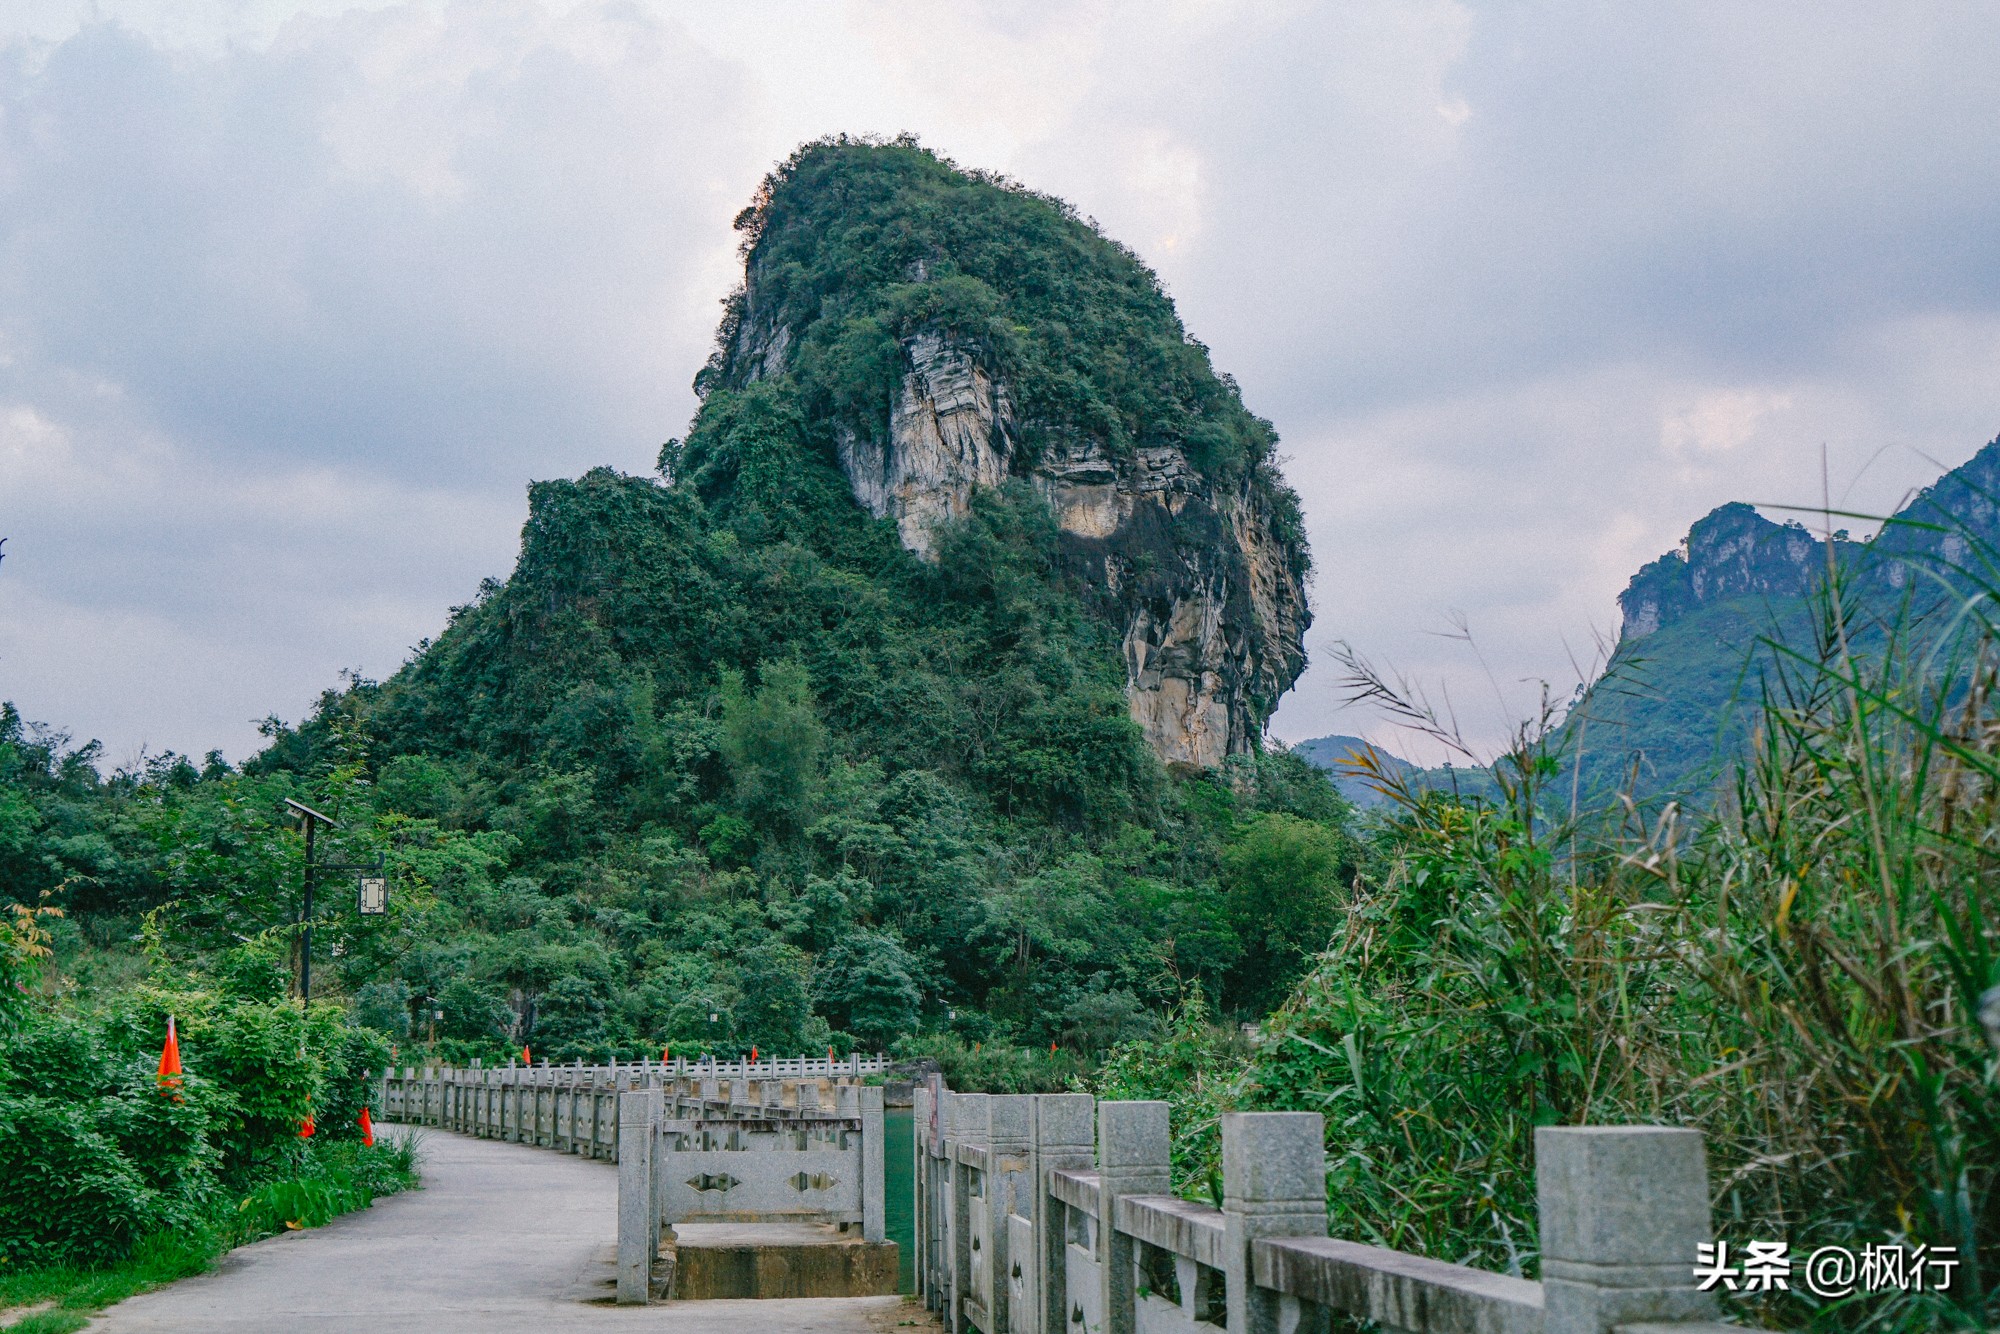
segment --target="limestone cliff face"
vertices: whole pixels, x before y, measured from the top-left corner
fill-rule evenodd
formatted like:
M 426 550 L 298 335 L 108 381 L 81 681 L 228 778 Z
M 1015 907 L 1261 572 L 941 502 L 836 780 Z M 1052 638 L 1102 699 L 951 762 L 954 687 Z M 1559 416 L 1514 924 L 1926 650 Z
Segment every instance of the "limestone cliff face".
M 1879 563 L 1878 578 L 1893 589 L 1902 589 L 1924 569 L 1939 571 L 1981 568 L 1988 557 L 1974 549 L 2000 546 L 2000 438 L 1982 447 L 1971 459 L 1922 491 L 1888 524 L 1869 547 Z
M 1640 569 L 1620 596 L 1623 640 L 1641 639 L 1703 606 L 1748 595 L 1787 599 L 1805 593 L 1824 569 L 1824 545 L 1798 524 L 1779 525 L 1764 518 L 1749 504 L 1731 503 L 1718 508 L 1691 526 L 1685 552 L 1670 552 Z
M 841 463 L 859 502 L 878 518 L 894 518 L 905 546 L 929 559 L 937 525 L 965 515 L 974 487 L 998 485 L 1010 475 L 1012 414 L 1005 385 L 993 382 L 969 350 L 932 331 L 908 339 L 904 349 L 909 365 L 883 434 L 863 433 L 842 422 L 834 427 Z
M 975 489 L 1022 476 L 1046 498 L 1063 535 L 1066 563 L 1098 610 L 1122 630 L 1130 710 L 1155 752 L 1168 763 L 1211 768 L 1252 749 L 1266 719 L 1304 667 L 1303 634 L 1311 620 L 1297 560 L 1281 539 L 1251 477 L 1233 486 L 1216 486 L 1175 446 L 1141 446 L 1120 457 L 1090 438 L 1072 435 L 1030 460 L 1019 450 L 1013 393 L 976 341 L 931 327 L 901 340 L 901 384 L 882 420 L 834 423 L 837 454 L 857 501 L 876 516 L 894 520 L 905 548 L 933 560 L 938 527 L 967 513 Z M 783 373 L 793 335 L 775 315 L 759 318 L 754 270 L 721 379 L 741 383 Z

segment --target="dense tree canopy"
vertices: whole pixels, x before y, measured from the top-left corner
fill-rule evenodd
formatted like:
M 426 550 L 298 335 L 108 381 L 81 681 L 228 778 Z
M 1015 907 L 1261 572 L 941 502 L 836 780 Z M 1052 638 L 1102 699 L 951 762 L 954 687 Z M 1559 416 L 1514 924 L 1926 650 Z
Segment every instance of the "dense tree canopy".
M 0 729 L 0 869 L 14 898 L 59 888 L 70 932 L 115 945 L 149 912 L 163 947 L 200 969 L 247 941 L 284 973 L 296 969 L 299 848 L 279 805 L 301 795 L 343 821 L 324 846 L 344 862 L 387 856 L 395 886 L 390 914 L 363 922 L 342 893 L 322 894 L 316 980 L 400 1041 L 561 1057 L 617 1051 L 880 1046 L 947 1029 L 974 1043 L 1100 1046 L 1145 1028 L 1149 1013 L 1197 986 L 1228 1011 L 1266 1007 L 1333 931 L 1333 885 L 1353 870 L 1345 807 L 1316 772 L 1280 751 L 1239 758 L 1217 773 L 1169 775 L 1129 719 L 1119 641 L 1063 562 L 1049 505 L 1024 481 L 983 490 L 924 562 L 855 502 L 834 450 L 836 426 L 882 419 L 898 366 L 897 339 L 920 323 L 977 326 L 1019 396 L 1027 446 L 1084 431 L 1120 450 L 1170 440 L 1296 511 L 1271 462 L 1275 438 L 1185 332 L 1153 274 L 1056 200 L 955 168 L 912 144 L 811 144 L 779 169 L 741 222 L 757 308 L 736 299 L 687 437 L 665 446 L 657 479 L 608 471 L 533 485 L 518 565 L 507 581 L 490 581 L 389 681 L 344 680 L 297 727 L 268 723 L 269 747 L 239 771 L 170 756 L 100 777 L 97 754 L 7 715 Z M 742 322 L 813 308 L 785 372 L 753 379 L 725 373 Z M 1278 883 L 1302 867 L 1313 883 L 1300 895 Z

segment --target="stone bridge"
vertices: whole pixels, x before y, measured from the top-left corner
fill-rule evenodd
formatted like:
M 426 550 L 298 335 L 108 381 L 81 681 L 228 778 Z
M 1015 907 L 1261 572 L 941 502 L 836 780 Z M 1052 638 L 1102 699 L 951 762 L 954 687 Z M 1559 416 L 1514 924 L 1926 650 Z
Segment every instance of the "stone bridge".
M 618 1163 L 617 1302 L 630 1306 L 690 1293 L 708 1297 L 888 1295 L 897 1291 L 898 1250 L 886 1237 L 884 1088 L 858 1082 L 886 1070 L 886 1059 L 855 1057 L 845 1061 L 801 1059 L 748 1062 L 402 1069 L 383 1072 L 378 1099 L 385 1121 L 424 1125 Z M 762 1226 L 763 1231 L 716 1234 L 715 1224 Z M 711 1229 L 681 1245 L 679 1223 Z
M 407 1293 L 384 1305 L 265 1322 L 225 1320 L 230 1267 L 112 1308 L 105 1328 L 132 1334 L 201 1329 L 552 1330 L 612 1325 L 700 1334 L 773 1326 L 810 1331 L 890 1331 L 940 1320 L 946 1334 L 1321 1334 L 1357 1318 L 1410 1334 L 1724 1334 L 1712 1295 L 1695 1289 L 1696 1247 L 1711 1240 L 1705 1151 L 1698 1131 L 1662 1127 L 1544 1127 L 1536 1133 L 1541 1282 L 1328 1237 L 1322 1119 L 1311 1113 L 1228 1113 L 1222 1119 L 1221 1205 L 1194 1203 L 1171 1193 L 1167 1103 L 1099 1101 L 1083 1094 L 1009 1096 L 953 1093 L 934 1076 L 885 1100 L 886 1061 L 784 1062 L 385 1071 L 378 1099 L 386 1120 L 445 1130 L 424 1190 L 315 1230 L 240 1250 L 309 1246 L 316 1234 L 383 1232 L 370 1216 L 444 1206 L 467 1150 L 510 1153 L 509 1179 L 472 1182 L 488 1219 L 495 1201 L 534 1211 L 535 1161 L 615 1162 L 615 1180 L 567 1210 L 541 1210 L 542 1250 L 566 1246 L 565 1229 L 606 1239 L 569 1250 L 601 1255 L 597 1277 L 562 1284 L 509 1269 L 518 1291 L 471 1323 L 411 1308 Z M 436 1254 L 435 1283 L 447 1284 L 445 1252 L 467 1240 L 431 1222 L 392 1242 Z M 206 1322 L 177 1315 L 174 1294 L 206 1286 Z M 755 1303 L 711 1299 L 725 1289 L 780 1296 Z M 895 1297 L 898 1258 L 919 1306 Z M 898 1140 L 885 1113 L 909 1118 Z

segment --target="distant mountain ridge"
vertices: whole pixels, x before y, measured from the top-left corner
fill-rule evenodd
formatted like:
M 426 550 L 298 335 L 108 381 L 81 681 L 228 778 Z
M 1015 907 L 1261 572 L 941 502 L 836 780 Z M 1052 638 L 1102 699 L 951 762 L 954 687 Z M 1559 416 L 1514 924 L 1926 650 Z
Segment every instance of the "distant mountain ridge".
M 1719 507 L 1693 524 L 1681 548 L 1643 566 L 1620 595 L 1621 645 L 1641 639 L 1706 607 L 1748 596 L 1782 600 L 1803 597 L 1822 584 L 1827 568 L 1827 543 L 1796 521 L 1780 524 L 1765 518 L 1747 503 L 1733 502 Z M 1865 567 L 1872 583 L 1900 590 L 1915 563 L 1956 566 L 1971 552 L 1971 537 L 2000 540 L 2000 438 L 1921 492 L 1887 522 L 1874 541 L 1853 541 L 1840 529 L 1832 537 L 1834 559 L 1855 568 Z
M 1373 751 L 1385 769 L 1402 776 L 1421 772 L 1419 767 L 1359 737 L 1344 735 L 1331 735 L 1308 740 L 1289 747 L 1291 752 L 1328 773 L 1337 789 L 1357 808 L 1368 809 L 1386 804 L 1388 799 L 1366 780 L 1350 770 L 1350 757 Z
M 1607 668 L 1566 720 L 1564 743 L 1578 754 L 1586 785 L 1601 791 L 1631 785 L 1645 795 L 1703 796 L 1748 742 L 1737 708 L 1770 664 L 1770 639 L 1804 650 L 1812 644 L 1814 600 L 1833 566 L 1841 569 L 1861 623 L 1887 624 L 1913 596 L 1920 612 L 1932 587 L 1938 596 L 2000 543 L 2000 438 L 1905 503 L 1871 540 L 1853 540 L 1841 528 L 1824 538 L 1797 522 L 1774 523 L 1743 502 L 1724 504 L 1694 523 L 1681 547 L 1643 566 L 1620 595 L 1621 637 Z
M 1985 568 L 2000 550 L 2000 437 L 1905 503 L 1872 539 L 1854 540 L 1842 528 L 1825 538 L 1798 522 L 1774 522 L 1743 501 L 1723 504 L 1695 522 L 1680 546 L 1641 567 L 1619 596 L 1620 640 L 1604 672 L 1564 720 L 1558 742 L 1568 762 L 1581 765 L 1584 789 L 1603 794 L 1631 787 L 1641 796 L 1705 798 L 1749 740 L 1737 707 L 1771 663 L 1769 639 L 1807 649 L 1812 642 L 1814 597 L 1825 585 L 1830 563 L 1848 577 L 1862 621 L 1887 622 L 1908 602 L 1922 610 L 1928 586 L 1941 598 L 1948 586 L 1976 567 L 2000 584 L 2000 570 Z M 1383 799 L 1358 778 L 1340 776 L 1339 762 L 1364 740 L 1331 735 L 1300 743 L 1291 751 L 1336 774 L 1336 784 L 1359 806 L 1379 805 Z

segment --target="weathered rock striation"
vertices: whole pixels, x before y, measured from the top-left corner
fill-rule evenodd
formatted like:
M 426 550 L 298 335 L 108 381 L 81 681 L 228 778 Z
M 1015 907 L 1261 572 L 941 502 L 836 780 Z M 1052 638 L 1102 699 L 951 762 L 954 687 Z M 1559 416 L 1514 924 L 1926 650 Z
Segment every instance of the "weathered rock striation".
M 1121 632 L 1131 713 L 1160 759 L 1209 768 L 1253 749 L 1267 718 L 1304 667 L 1303 634 L 1310 621 L 1304 584 L 1308 564 L 1293 497 L 1267 460 L 1231 470 L 1202 467 L 1185 441 L 1186 421 L 1177 424 L 1183 439 L 1143 421 L 1126 437 L 1023 405 L 1049 397 L 1025 392 L 1010 374 L 1002 347 L 964 322 L 934 318 L 893 333 L 893 381 L 878 412 L 835 411 L 823 423 L 856 500 L 876 517 L 893 520 L 906 549 L 935 560 L 940 526 L 965 516 L 978 489 L 1024 479 L 1046 499 L 1061 533 L 1063 563 L 1095 610 Z M 738 388 L 791 373 L 803 348 L 831 343 L 824 302 L 807 305 L 772 291 L 794 285 L 797 256 L 817 243 L 790 233 L 774 248 L 768 229 L 747 250 L 745 280 L 702 388 Z M 902 264 L 896 272 L 898 299 L 955 267 L 949 254 Z M 1134 258 L 1092 234 L 1092 239 L 1158 290 Z M 1185 340 L 1161 295 L 1175 344 L 1198 353 L 1207 376 L 1205 349 Z

